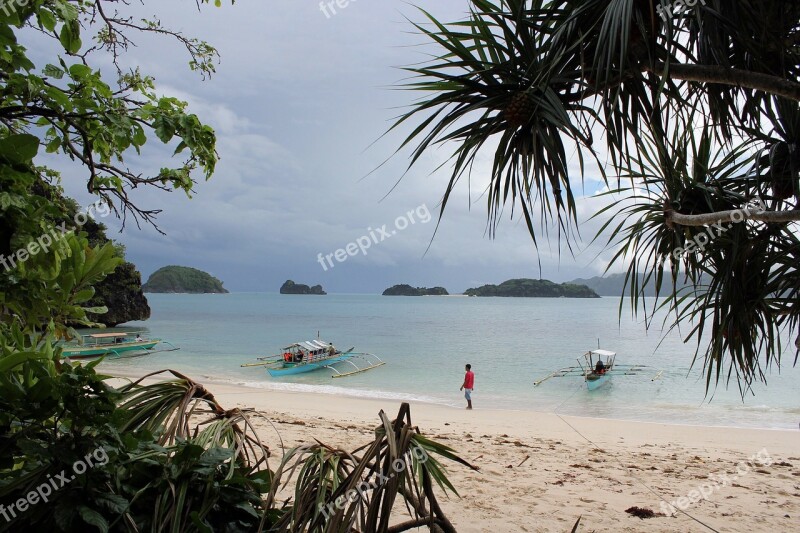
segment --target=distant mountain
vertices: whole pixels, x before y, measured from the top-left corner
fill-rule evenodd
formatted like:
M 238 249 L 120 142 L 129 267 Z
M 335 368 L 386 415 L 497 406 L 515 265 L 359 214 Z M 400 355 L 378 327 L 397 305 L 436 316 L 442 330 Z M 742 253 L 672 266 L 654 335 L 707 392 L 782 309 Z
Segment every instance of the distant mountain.
M 625 274 L 614 274 L 604 277 L 595 277 L 588 279 L 575 279 L 568 283 L 586 285 L 602 296 L 610 296 L 619 297 L 623 295 L 623 289 L 628 296 L 631 288 L 624 289 Z M 648 297 L 655 296 L 655 281 L 651 278 L 650 282 L 644 287 L 644 295 Z M 665 279 L 662 288 L 662 296 L 672 288 L 671 281 Z M 685 285 L 680 278 L 678 281 L 678 288 L 682 288 Z M 639 278 L 641 284 L 644 278 L 641 274 Z
M 293 280 L 288 280 L 280 287 L 280 294 L 301 295 L 325 295 L 327 294 L 323 289 L 321 285 L 316 285 L 312 287 L 302 284 L 296 284 Z
M 441 287 L 427 288 L 419 287 L 415 288 L 407 284 L 399 284 L 401 285 L 396 285 L 385 290 L 381 295 L 388 296 L 440 296 L 449 294 L 445 288 Z
M 512 279 L 504 282 L 499 285 L 485 285 L 478 288 L 468 289 L 464 294 L 469 296 L 500 297 L 534 297 L 557 298 L 561 297 L 568 298 L 599 298 L 598 294 L 584 285 L 566 283 L 560 285 L 547 280 L 521 279 Z
M 153 273 L 142 288 L 145 293 L 180 293 L 199 294 L 208 293 L 221 294 L 230 292 L 223 287 L 223 283 L 218 279 L 205 272 L 193 268 L 180 266 L 166 266 Z

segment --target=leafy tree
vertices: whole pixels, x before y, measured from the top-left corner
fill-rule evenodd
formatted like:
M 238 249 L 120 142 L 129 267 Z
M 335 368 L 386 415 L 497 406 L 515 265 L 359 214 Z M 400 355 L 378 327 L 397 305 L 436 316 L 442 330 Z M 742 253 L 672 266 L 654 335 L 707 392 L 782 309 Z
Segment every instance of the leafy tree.
M 672 327 L 691 321 L 686 341 L 694 340 L 705 365 L 708 387 L 734 377 L 744 393 L 755 380 L 766 380 L 765 370 L 780 364 L 787 334 L 798 334 L 800 277 L 797 268 L 800 243 L 797 236 L 800 160 L 800 3 L 777 0 L 708 0 L 691 7 L 662 0 L 587 0 L 579 1 L 525 0 L 472 0 L 470 18 L 447 25 L 424 11 L 428 23 L 414 26 L 440 50 L 428 63 L 407 69 L 415 76 L 406 88 L 426 93 L 393 127 L 410 122 L 417 124 L 402 146 L 414 145 L 411 165 L 436 144 L 454 144 L 453 169 L 441 213 L 459 179 L 469 174 L 479 154 L 494 149 L 487 189 L 488 215 L 492 235 L 505 205 L 520 209 L 535 244 L 535 211 L 544 223 L 556 223 L 569 246 L 578 223 L 574 190 L 586 172 L 597 172 L 611 189 L 607 205 L 599 214 L 609 218 L 601 233 L 616 250 L 613 262 L 627 265 L 626 285 L 634 310 L 649 312 L 643 286 L 655 279 L 658 292 L 670 296 L 651 305 L 666 307 Z M 570 169 L 573 155 L 581 170 L 578 177 Z M 680 288 L 685 276 L 689 288 Z
M 82 530 L 91 525 L 100 530 L 191 529 L 254 530 L 263 521 L 261 493 L 269 491 L 269 470 L 263 463 L 267 447 L 261 446 L 261 458 L 239 455 L 250 440 L 238 445 L 230 436 L 240 434 L 241 417 L 218 408 L 213 432 L 199 431 L 165 447 L 156 437 L 168 428 L 157 416 L 145 428 L 129 400 L 148 388 L 113 389 L 91 366 L 83 367 L 62 361 L 59 340 L 74 336 L 69 324 L 93 325 L 90 317 L 106 311 L 88 306 L 97 285 L 122 262 L 113 243 L 90 242 L 89 223 L 63 219 L 74 210 L 74 204 L 60 195 L 58 173 L 34 163 L 42 151 L 74 160 L 86 170 L 88 191 L 98 196 L 103 207 L 150 222 L 157 212 L 140 209 L 128 199 L 129 189 L 144 185 L 190 193 L 195 172 L 210 178 L 217 160 L 214 132 L 186 110 L 186 104 L 174 98 L 156 96 L 153 80 L 137 71 L 116 70 L 116 83 L 107 83 L 105 74 L 89 65 L 96 52 L 110 52 L 115 64 L 130 41 L 124 32 L 137 31 L 176 37 L 191 55 L 191 68 L 207 75 L 213 72 L 214 48 L 161 27 L 158 21 L 137 21 L 116 12 L 117 1 L 33 0 L 26 2 L 5 2 L 0 10 L 0 253 L 3 262 L 0 279 L 0 501 L 3 505 L 0 530 Z M 147 177 L 127 165 L 151 136 L 174 145 L 176 154 L 186 154 L 179 164 Z M 23 39 L 51 37 L 64 51 L 47 65 L 34 65 Z M 73 466 L 102 451 L 106 463 L 79 473 Z M 54 488 L 46 501 L 30 493 L 50 483 Z M 65 473 L 70 484 L 50 482 L 58 473 Z M 169 488 L 182 487 L 173 500 L 165 497 Z M 192 383 L 185 388 L 195 393 L 201 390 Z
M 356 524 L 366 531 L 386 530 L 397 494 L 409 504 L 410 521 L 395 528 L 395 532 L 427 525 L 434 530 L 454 531 L 436 502 L 432 482 L 452 490 L 439 462 L 412 460 L 403 476 L 394 476 L 395 461 L 406 456 L 413 445 L 464 464 L 449 449 L 425 439 L 411 426 L 407 406 L 393 423 L 382 414 L 381 427 L 371 445 L 352 452 L 321 446 L 291 450 L 274 471 L 267 462 L 270 453 L 241 409 L 224 409 L 205 387 L 174 371 L 170 381 L 115 387 L 95 371 L 96 362 L 83 367 L 62 359 L 60 340 L 74 336 L 69 324 L 93 325 L 91 318 L 107 310 L 90 306 L 97 285 L 120 265 L 122 253 L 110 242 L 95 242 L 88 223 L 73 229 L 64 218 L 75 206 L 60 196 L 57 173 L 34 163 L 42 151 L 72 159 L 85 169 L 88 189 L 109 209 L 152 223 L 156 211 L 140 209 L 127 196 L 131 188 L 146 186 L 191 192 L 195 173 L 210 178 L 217 160 L 214 133 L 175 98 L 156 96 L 152 79 L 136 71 L 117 70 L 118 82 L 112 85 L 89 62 L 94 53 L 106 51 L 119 66 L 119 55 L 130 45 L 129 31 L 175 37 L 191 55 L 190 67 L 204 75 L 213 74 L 216 51 L 209 45 L 162 27 L 157 20 L 138 21 L 115 11 L 128 3 L 111 0 L 12 0 L 0 6 L 0 373 L 0 531 L 296 531 L 311 523 L 316 530 L 351 531 Z M 148 177 L 127 166 L 152 135 L 186 156 L 178 165 Z M 64 52 L 50 64 L 35 66 L 20 39 L 39 33 L 55 40 Z M 277 495 L 297 472 L 323 471 L 326 477 L 297 480 L 297 502 L 279 501 Z M 351 502 L 344 491 L 361 486 L 376 474 L 392 481 Z
M 145 185 L 190 193 L 195 170 L 207 178 L 213 173 L 217 159 L 214 131 L 187 110 L 187 104 L 175 98 L 156 96 L 153 79 L 136 69 L 124 71 L 120 65 L 120 56 L 131 44 L 130 32 L 167 36 L 178 40 L 190 55 L 190 68 L 205 76 L 212 75 L 217 52 L 211 45 L 163 27 L 157 19 L 139 21 L 118 12 L 118 2 L 103 0 L 32 0 L 25 2 L 11 0 L 0 11 L 0 80 L 3 90 L 0 96 L 0 122 L 8 133 L 32 133 L 40 137 L 47 153 L 61 154 L 83 165 L 88 174 L 87 190 L 119 208 L 123 215 L 130 213 L 150 222 L 157 211 L 140 209 L 127 196 L 130 189 Z M 177 166 L 163 168 L 154 176 L 145 176 L 125 163 L 127 155 L 138 154 L 147 141 L 149 132 L 163 143 L 176 142 L 175 154 L 187 154 Z M 63 54 L 47 65 L 34 65 L 20 39 L 34 35 L 53 38 L 63 49 Z M 98 53 L 109 53 L 116 68 L 116 82 L 110 83 L 100 69 L 92 68 L 90 61 Z

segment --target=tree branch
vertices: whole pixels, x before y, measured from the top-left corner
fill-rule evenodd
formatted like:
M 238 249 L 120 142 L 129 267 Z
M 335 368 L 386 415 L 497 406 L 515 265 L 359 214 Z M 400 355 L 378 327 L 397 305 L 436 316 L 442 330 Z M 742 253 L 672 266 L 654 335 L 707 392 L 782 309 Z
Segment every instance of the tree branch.
M 668 226 L 672 227 L 676 225 L 693 227 L 720 224 L 750 220 L 768 223 L 777 223 L 796 222 L 800 221 L 800 210 L 776 211 L 769 211 L 758 208 L 751 208 L 716 212 L 693 215 L 688 215 L 675 212 L 669 209 L 665 210 L 666 221 Z
M 643 65 L 644 70 L 660 76 L 668 73 L 670 78 L 688 81 L 707 83 L 715 83 L 752 89 L 787 98 L 796 101 L 800 101 L 800 83 L 768 74 L 713 65 L 707 65 L 672 63 L 667 66 L 664 62 L 653 66 Z
M 390 527 L 387 531 L 387 533 L 399 533 L 413 529 L 417 529 L 423 527 L 430 527 L 431 523 L 431 519 L 428 517 L 413 519 Z M 439 526 L 444 523 L 439 519 L 434 518 L 433 521 L 435 526 Z

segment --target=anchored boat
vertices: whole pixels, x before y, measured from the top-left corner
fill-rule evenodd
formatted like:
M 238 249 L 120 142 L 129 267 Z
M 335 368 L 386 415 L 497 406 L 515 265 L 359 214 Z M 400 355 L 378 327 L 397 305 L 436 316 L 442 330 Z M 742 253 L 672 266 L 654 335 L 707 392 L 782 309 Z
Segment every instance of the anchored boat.
M 646 371 L 649 367 L 642 365 L 620 365 L 616 363 L 616 353 L 608 350 L 596 349 L 585 353 L 582 357 L 578 358 L 578 366 L 567 367 L 556 371 L 541 379 L 534 382 L 534 386 L 538 386 L 552 378 L 575 376 L 582 376 L 588 390 L 593 391 L 608 383 L 614 375 L 638 375 Z M 659 379 L 664 371 L 660 371 L 651 381 Z
M 118 332 L 114 333 L 98 333 L 82 335 L 79 343 L 67 344 L 63 345 L 63 356 L 73 359 L 92 358 L 108 355 L 119 355 L 126 352 L 149 351 L 162 341 L 158 339 L 146 339 L 141 336 L 142 332 Z
M 608 382 L 611 378 L 615 363 L 616 353 L 610 351 L 597 349 L 584 354 L 584 363 L 587 365 L 585 370 L 579 359 L 579 364 L 584 372 L 584 376 L 588 390 L 595 390 Z M 597 363 L 593 362 L 596 356 Z
M 293 375 L 328 368 L 334 372 L 332 378 L 340 378 L 367 371 L 385 364 L 379 357 L 373 354 L 353 351 L 354 346 L 345 351 L 337 350 L 333 344 L 317 339 L 318 340 L 305 341 L 294 343 L 283 349 L 281 354 L 269 357 L 259 358 L 260 363 L 251 363 L 240 365 L 244 367 L 264 366 L 269 374 L 274 377 Z M 344 365 L 343 369 L 350 369 L 344 372 L 336 365 Z

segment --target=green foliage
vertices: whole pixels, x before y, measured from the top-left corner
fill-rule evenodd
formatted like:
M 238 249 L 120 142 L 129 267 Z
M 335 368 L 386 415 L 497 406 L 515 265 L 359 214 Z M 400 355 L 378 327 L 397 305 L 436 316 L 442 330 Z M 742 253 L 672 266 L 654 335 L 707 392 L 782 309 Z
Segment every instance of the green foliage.
M 93 285 L 100 281 L 122 261 L 114 256 L 114 247 L 109 243 L 91 248 L 86 238 L 71 231 L 64 233 L 48 221 L 58 214 L 58 208 L 42 197 L 29 192 L 38 177 L 34 174 L 33 160 L 38 150 L 38 142 L 35 137 L 23 134 L 8 136 L 0 141 L 0 188 L 7 200 L 0 208 L 0 216 L 9 230 L 7 245 L 0 247 L 6 260 L 6 270 L 0 277 L 0 333 L 7 333 L 15 326 L 33 340 L 18 347 L 20 351 L 38 346 L 51 334 L 57 338 L 68 335 L 66 323 L 91 325 L 86 313 L 103 311 L 85 306 L 94 294 Z M 41 243 L 36 254 L 30 243 Z M 44 236 L 49 237 L 49 244 L 45 245 Z M 24 257 L 20 251 L 28 251 Z
M 223 287 L 223 282 L 207 273 L 194 268 L 179 266 L 166 266 L 159 269 L 151 275 L 143 288 L 144 292 L 159 293 L 188 293 L 192 294 L 213 293 L 225 293 L 229 292 Z
M 157 211 L 144 210 L 129 201 L 126 188 L 148 185 L 191 193 L 195 170 L 207 179 L 213 174 L 217 161 L 215 132 L 187 110 L 187 104 L 175 98 L 157 95 L 153 79 L 137 70 L 124 72 L 117 67 L 117 79 L 112 83 L 106 80 L 102 72 L 90 65 L 89 59 L 102 50 L 110 54 L 114 64 L 131 43 L 126 31 L 172 37 L 185 46 L 191 58 L 190 67 L 205 76 L 213 73 L 217 51 L 208 44 L 164 28 L 158 20 L 135 21 L 121 13 L 106 0 L 32 0 L 24 3 L 10 2 L 7 10 L 0 12 L 0 98 L 0 132 L 31 133 L 38 136 L 47 153 L 60 154 L 83 165 L 87 172 L 89 191 L 106 199 L 110 205 L 116 199 L 123 215 L 129 213 L 150 221 Z M 139 154 L 148 140 L 148 134 L 169 145 L 176 155 L 186 156 L 177 165 L 162 168 L 155 176 L 144 176 L 128 167 L 126 161 L 133 154 Z M 33 30 L 57 41 L 64 52 L 45 65 L 34 65 L 22 40 L 34 34 Z
M 523 279 L 512 279 L 504 282 L 499 285 L 487 285 L 477 288 L 468 289 L 464 294 L 469 296 L 496 297 L 536 297 L 557 298 L 561 297 L 572 298 L 600 298 L 593 290 L 585 286 L 567 283 L 557 284 L 547 280 Z
M 403 403 L 395 420 L 391 421 L 384 412 L 380 412 L 381 424 L 376 428 L 374 441 L 352 452 L 332 448 L 320 443 L 297 447 L 287 453 L 275 474 L 278 480 L 288 471 L 290 477 L 297 471 L 294 494 L 294 506 L 286 510 L 275 526 L 279 531 L 302 531 L 351 532 L 356 523 L 361 531 L 390 531 L 389 524 L 393 506 L 399 496 L 409 512 L 410 520 L 392 528 L 395 532 L 426 527 L 433 531 L 455 533 L 455 529 L 442 511 L 433 488 L 434 481 L 443 491 L 457 492 L 446 476 L 445 470 L 437 457 L 455 462 L 475 470 L 479 470 L 459 457 L 448 447 L 425 438 L 411 422 L 410 405 Z M 267 501 L 272 501 L 276 495 L 273 489 Z
M 305 526 L 327 531 L 350 531 L 357 523 L 362 531 L 385 531 L 395 499 L 399 496 L 411 506 L 411 516 L 419 527 L 435 523 L 449 533 L 455 531 L 439 507 L 432 484 L 456 492 L 437 457 L 469 466 L 449 448 L 423 437 L 411 423 L 407 404 L 402 407 L 397 419 L 391 423 L 383 413 L 373 442 L 352 452 L 314 443 L 290 450 L 274 473 L 268 466 L 269 448 L 260 441 L 247 415 L 238 409 L 225 410 L 207 389 L 175 371 L 172 380 L 145 384 L 140 381 L 115 389 L 93 370 L 96 362 L 86 367 L 65 365 L 55 372 L 50 361 L 27 360 L 0 377 L 0 502 L 8 506 L 56 479 L 56 489 L 49 491 L 46 498 L 7 522 L 0 520 L 0 531 L 34 530 L 73 531 L 94 527 L 101 531 L 300 531 Z M 339 513 L 341 497 L 371 481 L 374 488 Z M 294 480 L 294 498 L 282 504 L 276 494 Z
M 88 317 L 92 321 L 111 326 L 134 320 L 147 320 L 150 315 L 150 308 L 142 290 L 141 275 L 132 263 L 124 262 L 103 280 L 95 285 L 95 294 L 88 304 L 89 307 L 105 307 L 108 311 L 100 315 L 89 313 Z M 107 206 L 94 204 L 85 209 L 80 206 L 72 199 L 64 197 L 59 187 L 52 186 L 42 181 L 38 181 L 31 192 L 43 196 L 63 211 L 58 218 L 52 221 L 57 225 L 66 224 L 68 228 L 75 224 L 76 219 L 85 220 L 80 229 L 85 234 L 91 246 L 103 245 L 111 242 L 114 249 L 114 257 L 125 259 L 125 245 L 111 241 L 107 235 L 105 225 L 94 218 L 109 215 L 110 211 Z M 93 216 L 80 218 L 88 214 Z
M 152 216 L 128 202 L 126 188 L 143 184 L 190 192 L 195 168 L 209 178 L 216 162 L 214 132 L 186 111 L 186 104 L 173 98 L 156 97 L 152 80 L 135 72 L 121 73 L 115 87 L 89 66 L 91 31 L 101 25 L 95 39 L 114 56 L 129 42 L 118 28 L 136 28 L 129 19 L 103 11 L 103 2 L 53 0 L 6 4 L 0 12 L 0 252 L 3 260 L 0 282 L 0 503 L 4 504 L 0 530 L 65 531 L 88 530 L 192 530 L 253 531 L 261 523 L 260 494 L 269 488 L 262 475 L 243 468 L 246 458 L 207 437 L 194 443 L 189 437 L 164 448 L 157 443 L 163 427 L 155 433 L 129 426 L 134 411 L 118 407 L 127 397 L 95 373 L 94 364 L 76 367 L 62 360 L 58 340 L 74 336 L 70 324 L 96 325 L 89 319 L 106 311 L 90 305 L 97 285 L 122 262 L 120 248 L 92 233 L 73 231 L 69 220 L 78 207 L 48 183 L 60 179 L 57 173 L 33 164 L 40 149 L 78 161 L 87 169 L 88 189 L 110 203 L 116 197 L 123 212 Z M 163 169 L 156 177 L 144 177 L 125 166 L 126 158 L 146 144 L 148 130 L 187 158 L 176 167 Z M 31 35 L 30 28 L 58 40 L 65 54 L 37 71 L 20 39 Z M 164 30 L 158 23 L 145 23 L 145 31 L 176 36 L 192 54 L 192 67 L 207 74 L 213 72 L 214 49 L 207 45 Z M 34 490 L 53 492 L 45 497 Z
M 0 269 L 0 518 L 0 531 L 172 531 L 282 531 L 288 507 L 274 498 L 280 481 L 268 466 L 269 448 L 260 441 L 245 412 L 224 409 L 204 387 L 175 372 L 171 381 L 115 387 L 95 371 L 96 362 L 83 367 L 62 359 L 60 342 L 75 335 L 70 324 L 93 325 L 91 318 L 107 310 L 90 306 L 98 285 L 123 262 L 120 248 L 100 238 L 91 224 L 76 233 L 64 221 L 78 206 L 60 195 L 57 173 L 33 163 L 41 150 L 80 162 L 86 170 L 88 189 L 119 210 L 149 220 L 155 212 L 138 209 L 127 197 L 128 188 L 147 185 L 190 193 L 195 170 L 209 178 L 217 161 L 214 133 L 175 98 L 156 96 L 153 80 L 137 72 L 119 73 L 119 81 L 113 88 L 88 61 L 97 50 L 109 51 L 114 62 L 131 42 L 122 30 L 170 36 L 185 46 L 191 57 L 190 67 L 206 75 L 213 73 L 216 51 L 209 45 L 163 28 L 157 20 L 135 21 L 108 8 L 127 4 L 103 0 L 32 0 L 0 8 Z M 141 151 L 151 133 L 185 157 L 181 163 L 148 178 L 128 168 L 126 162 Z M 47 65 L 34 66 L 19 39 L 38 32 L 55 39 L 64 52 Z M 439 469 L 429 474 L 448 487 Z M 376 531 L 373 520 L 364 523 L 365 530 Z M 394 499 L 396 486 L 385 493 Z
M 225 433 L 211 424 L 196 437 L 174 438 L 166 448 L 159 444 L 159 437 L 169 431 L 168 426 L 153 423 L 134 429 L 135 421 L 151 414 L 144 406 L 135 408 L 125 403 L 131 399 L 131 389 L 139 396 L 158 393 L 166 384 L 117 390 L 107 385 L 104 377 L 97 375 L 91 365 L 87 367 L 65 365 L 56 373 L 42 361 L 28 361 L 0 379 L 0 425 L 4 438 L 0 440 L 3 462 L 0 466 L 0 501 L 8 505 L 56 479 L 56 487 L 47 499 L 8 522 L 0 520 L 0 530 L 69 531 L 84 530 L 92 526 L 102 531 L 192 531 L 197 529 L 219 531 L 255 531 L 261 522 L 261 494 L 270 491 L 269 477 L 248 464 L 244 455 L 223 438 L 202 438 Z M 225 426 L 230 432 L 239 419 L 233 416 Z M 75 464 L 92 460 L 85 470 Z M 65 475 L 69 482 L 58 481 L 60 473 Z

